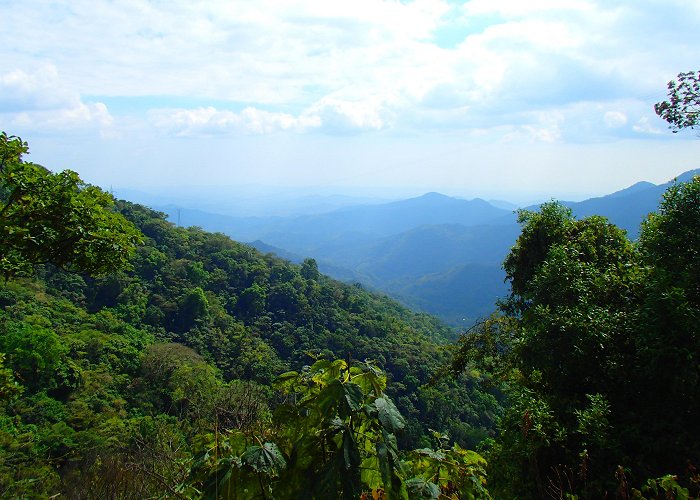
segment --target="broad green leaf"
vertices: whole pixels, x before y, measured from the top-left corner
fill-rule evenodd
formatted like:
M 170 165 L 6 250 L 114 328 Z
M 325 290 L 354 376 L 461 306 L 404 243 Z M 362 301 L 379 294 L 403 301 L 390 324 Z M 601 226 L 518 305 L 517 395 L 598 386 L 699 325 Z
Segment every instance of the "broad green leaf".
M 343 360 L 339 359 L 334 361 L 333 361 L 327 370 L 328 376 L 329 378 L 334 379 L 340 378 L 342 372 L 348 370 L 348 364 Z
M 347 369 L 347 363 L 342 360 L 336 360 L 332 362 L 325 360 L 318 360 L 311 366 L 310 371 L 312 374 L 312 380 L 317 384 L 323 387 L 339 379 L 342 372 Z
M 345 396 L 345 400 L 350 411 L 354 413 L 360 411 L 362 402 L 364 395 L 362 390 L 360 386 L 353 383 L 349 382 L 344 384 L 343 383 L 343 387 Z
M 333 416 L 340 404 L 345 398 L 345 391 L 341 382 L 336 379 L 321 390 L 316 399 L 316 404 L 322 415 L 325 415 L 326 417 Z
M 408 499 L 408 494 L 400 474 L 400 465 L 396 453 L 390 447 L 395 448 L 395 437 L 394 442 L 390 442 L 388 446 L 386 441 L 379 441 L 376 446 L 379 469 L 384 485 L 385 491 L 389 499 Z
M 377 455 L 372 455 L 363 459 L 360 467 L 362 484 L 371 489 L 379 489 L 383 487 L 382 476 L 379 469 L 379 461 Z
M 317 400 L 317 404 L 322 414 L 328 417 L 337 412 L 341 417 L 346 418 L 359 411 L 360 412 L 362 400 L 364 396 L 362 390 L 358 385 L 351 383 L 344 384 L 336 379 L 326 386 L 318 395 Z
M 392 472 L 392 465 L 387 446 L 382 440 L 376 444 L 376 447 L 379 469 L 384 484 L 391 484 Z
M 343 434 L 343 444 L 342 449 L 344 468 L 348 470 L 358 469 L 361 460 L 359 450 L 353 434 L 351 431 L 346 430 Z
M 262 472 L 271 477 L 277 477 L 282 470 L 286 467 L 286 462 L 281 452 L 275 443 L 267 442 L 262 446 L 252 446 L 248 448 L 241 458 L 242 462 L 250 467 L 257 472 Z
M 360 478 L 360 471 L 361 457 L 353 433 L 346 430 L 343 434 L 343 443 L 341 453 L 342 460 L 341 483 L 343 487 L 343 498 L 350 500 L 357 499 L 361 491 Z
M 386 431 L 385 429 L 382 429 L 382 437 L 383 441 L 387 447 L 390 456 L 393 461 L 394 468 L 398 468 L 399 464 L 399 454 L 397 440 L 395 435 Z
M 294 371 L 290 371 L 283 374 L 277 377 L 273 384 L 274 389 L 286 392 L 293 392 L 297 383 L 298 383 L 300 376 L 298 372 Z
M 405 421 L 391 399 L 386 396 L 383 397 L 376 399 L 374 403 L 377 409 L 379 419 L 383 427 L 390 432 L 395 433 L 405 427 Z
M 440 496 L 440 488 L 435 483 L 428 481 L 421 477 L 415 477 L 406 481 L 406 486 L 411 498 L 417 498 L 438 499 Z
M 474 451 L 461 448 L 456 442 L 453 446 L 453 452 L 457 454 L 461 457 L 462 462 L 467 465 L 475 465 L 484 466 L 486 465 L 486 461 L 481 455 Z
M 379 396 L 383 394 L 383 392 L 386 387 L 386 377 L 380 372 L 378 373 L 373 370 L 368 370 L 362 371 L 358 368 L 352 368 L 351 375 L 356 369 L 357 373 L 352 375 L 351 380 L 362 388 L 363 392 L 367 394 L 374 392 L 375 396 Z

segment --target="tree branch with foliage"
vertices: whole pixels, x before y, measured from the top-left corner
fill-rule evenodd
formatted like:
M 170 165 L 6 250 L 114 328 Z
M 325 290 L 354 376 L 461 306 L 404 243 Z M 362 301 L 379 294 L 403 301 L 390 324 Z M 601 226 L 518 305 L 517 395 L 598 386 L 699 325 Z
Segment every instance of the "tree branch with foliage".
M 68 270 L 100 275 L 127 268 L 136 246 L 142 242 L 142 235 L 136 228 L 114 209 L 114 198 L 97 187 L 84 183 L 76 173 L 70 170 L 54 173 L 39 165 L 23 161 L 22 156 L 28 153 L 27 143 L 2 131 L 0 139 L 0 272 L 7 278 L 31 273 L 35 265 L 49 263 Z
M 660 102 L 655 104 L 654 108 L 657 115 L 669 123 L 669 127 L 674 134 L 683 129 L 687 128 L 696 129 L 700 124 L 700 71 L 689 71 L 679 73 L 676 80 L 668 81 L 668 96 L 669 100 Z

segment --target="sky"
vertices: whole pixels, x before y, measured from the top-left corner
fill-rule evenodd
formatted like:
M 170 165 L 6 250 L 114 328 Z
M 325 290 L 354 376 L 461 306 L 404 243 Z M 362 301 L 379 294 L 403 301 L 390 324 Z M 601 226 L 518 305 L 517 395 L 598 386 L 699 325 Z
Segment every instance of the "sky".
M 0 129 L 29 141 L 32 160 L 54 170 L 73 169 L 86 181 L 100 186 L 171 192 L 195 187 L 239 190 L 257 186 L 395 196 L 437 191 L 456 196 L 525 200 L 533 198 L 577 199 L 608 193 L 642 180 L 661 183 L 700 165 L 700 139 L 693 130 L 673 135 L 653 111 L 653 103 L 666 99 L 666 84 L 680 72 L 700 69 L 700 3 L 696 0 L 418 0 L 408 1 L 356 0 L 111 0 L 0 0 Z

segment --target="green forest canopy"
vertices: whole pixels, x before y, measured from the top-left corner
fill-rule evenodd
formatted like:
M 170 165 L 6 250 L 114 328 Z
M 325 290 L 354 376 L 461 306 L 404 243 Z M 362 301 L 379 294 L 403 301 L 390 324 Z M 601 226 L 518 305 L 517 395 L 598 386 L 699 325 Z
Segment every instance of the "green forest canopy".
M 21 160 L 28 151 L 28 145 L 20 139 L 1 132 L 0 140 L 0 270 L 5 277 L 29 274 L 35 264 L 50 263 L 58 267 L 94 274 L 106 274 L 128 267 L 130 257 L 141 240 L 140 233 L 124 217 L 112 210 L 114 201 L 112 196 L 95 187 L 84 184 L 76 173 L 68 170 L 55 174 L 40 166 Z
M 248 450 L 259 438 L 284 455 L 286 475 L 324 473 L 323 464 L 347 451 L 374 467 L 377 473 L 363 479 L 353 475 L 320 485 L 338 492 L 393 488 L 402 495 L 419 487 L 435 491 L 464 480 L 463 490 L 483 490 L 483 459 L 434 437 L 429 428 L 446 430 L 463 447 L 475 445 L 491 432 L 500 408 L 496 391 L 477 389 L 475 380 L 467 375 L 427 385 L 434 373 L 448 360 L 451 331 L 429 316 L 412 313 L 389 299 L 322 277 L 312 259 L 297 266 L 198 228 L 177 228 L 164 220 L 164 215 L 127 202 L 110 202 L 101 208 L 140 243 L 125 262 L 113 261 L 111 272 L 78 266 L 80 248 L 71 260 L 24 259 L 22 272 L 10 273 L 0 292 L 0 352 L 5 353 L 0 378 L 2 386 L 0 485 L 4 496 L 47 496 L 60 492 L 67 496 L 151 496 L 163 493 L 196 496 L 209 489 L 210 475 L 233 459 L 224 442 L 243 432 L 248 454 L 244 464 L 263 468 L 258 460 L 275 459 L 261 449 Z M 326 433 L 328 448 L 319 463 L 292 463 L 293 449 L 277 426 L 292 432 L 291 420 L 277 416 L 287 406 L 271 384 L 280 374 L 294 370 L 301 374 L 324 359 L 346 359 L 342 376 L 320 403 L 331 414 L 346 390 L 350 399 L 345 434 L 330 418 L 313 424 L 316 431 Z M 398 461 L 399 449 L 432 449 L 442 450 L 437 456 L 417 455 L 412 469 Z M 14 155 L 13 171 L 29 170 L 50 178 L 55 175 Z M 447 480 L 434 474 L 449 456 L 462 463 Z M 262 480 L 265 490 L 292 487 L 275 474 Z M 378 381 L 371 388 L 355 382 L 360 368 Z M 24 194 L 30 207 L 42 206 L 41 191 Z M 230 461 L 204 460 L 213 436 L 218 458 Z M 68 195 L 90 190 L 78 178 Z M 24 258 L 22 246 L 13 246 L 16 262 Z M 301 398 L 305 390 L 301 386 L 286 397 Z M 320 380 L 312 379 L 312 392 L 320 389 Z M 75 213 L 70 223 L 83 227 Z M 11 146 L 22 142 L 5 136 Z M 382 369 L 364 362 L 369 357 Z M 11 189 L 3 193 L 7 204 Z
M 158 212 L 113 198 L 69 173 L 55 174 L 23 160 L 27 145 L 3 133 L 1 179 L 4 283 L 0 287 L 0 489 L 3 497 L 42 498 L 59 493 L 69 497 L 288 497 L 489 498 L 587 498 L 616 494 L 623 498 L 683 498 L 698 491 L 700 388 L 700 256 L 700 178 L 670 187 L 657 213 L 645 220 L 638 243 L 599 216 L 576 220 L 561 204 L 547 203 L 536 212 L 520 212 L 522 232 L 504 264 L 512 292 L 493 317 L 459 339 L 451 376 L 444 368 L 450 361 L 451 332 L 431 317 L 410 312 L 393 301 L 320 275 L 313 259 L 296 266 L 216 234 L 171 225 Z
M 509 405 L 499 425 L 499 433 L 488 449 L 490 490 L 500 497 L 557 498 L 572 494 L 593 498 L 644 483 L 646 478 L 666 478 L 647 483 L 647 491 L 677 493 L 687 487 L 698 493 L 698 465 L 700 456 L 700 215 L 700 176 L 691 182 L 676 184 L 667 191 L 657 213 L 651 214 L 643 224 L 638 244 L 630 241 L 622 231 L 599 216 L 575 220 L 568 209 L 557 203 L 545 203 L 538 212 L 520 211 L 521 234 L 504 263 L 512 293 L 501 305 L 500 313 L 460 340 L 460 349 L 453 366 L 458 373 L 469 367 L 490 373 L 508 395 Z

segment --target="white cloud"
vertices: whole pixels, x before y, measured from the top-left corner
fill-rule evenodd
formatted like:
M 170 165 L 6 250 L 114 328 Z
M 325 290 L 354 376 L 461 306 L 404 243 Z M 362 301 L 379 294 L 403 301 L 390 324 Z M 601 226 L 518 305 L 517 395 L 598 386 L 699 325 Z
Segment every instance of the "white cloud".
M 13 72 L 39 53 L 59 69 L 66 86 L 81 95 L 122 96 L 197 96 L 200 100 L 229 101 L 269 112 L 296 115 L 325 101 L 328 121 L 339 113 L 347 123 L 382 130 L 391 115 L 391 126 L 400 127 L 410 109 L 425 98 L 435 101 L 436 89 L 456 87 L 462 100 L 452 107 L 470 106 L 475 112 L 503 106 L 548 107 L 628 91 L 644 96 L 657 86 L 662 50 L 652 54 L 648 32 L 634 32 L 634 22 L 650 8 L 580 0 L 471 0 L 460 7 L 446 0 L 416 0 L 411 2 L 360 0 L 354 2 L 295 0 L 286 1 L 264 0 L 253 2 L 222 0 L 198 3 L 182 0 L 160 3 L 137 0 L 118 2 L 78 0 L 52 2 L 49 6 L 38 0 L 27 0 L 0 11 L 0 45 L 5 55 L 1 64 Z M 437 46 L 434 34 L 446 25 L 463 29 L 463 42 L 451 50 Z M 638 57 L 643 57 L 654 76 L 641 77 Z M 380 109 L 367 100 L 376 95 L 387 95 Z M 449 105 L 441 104 L 447 123 L 452 113 Z M 674 37 L 676 44 L 687 35 L 678 32 Z M 47 102 L 57 97 L 47 92 L 43 98 Z M 682 10 L 680 3 L 668 9 Z
M 230 133 L 266 134 L 287 130 L 294 131 L 303 131 L 309 128 L 319 127 L 321 123 L 318 117 L 304 115 L 297 117 L 284 113 L 275 113 L 250 107 L 244 109 L 238 113 L 226 110 L 217 110 L 213 106 L 193 109 L 164 109 L 152 110 L 150 114 L 153 123 L 156 127 L 181 136 L 197 136 L 216 135 Z
M 592 162 L 583 152 L 595 147 L 603 151 L 596 166 L 601 172 L 624 169 L 625 158 L 638 165 L 640 151 L 646 151 L 643 161 L 651 165 L 649 150 L 638 146 L 671 136 L 654 117 L 651 105 L 664 97 L 665 83 L 679 72 L 697 65 L 696 37 L 700 3 L 687 1 L 519 0 L 407 0 L 256 0 L 160 1 L 54 0 L 0 1 L 0 120 L 9 132 L 42 131 L 41 139 L 69 129 L 71 138 L 60 137 L 62 159 L 68 149 L 87 156 L 74 165 L 100 179 L 119 174 L 130 183 L 148 174 L 156 182 L 175 182 L 171 169 L 191 170 L 192 162 L 206 156 L 209 172 L 194 172 L 192 176 L 280 182 L 374 182 L 384 168 L 383 182 L 416 183 L 425 188 L 436 178 L 458 188 L 498 171 L 494 186 L 516 171 L 519 184 L 550 182 L 553 176 L 537 176 L 539 165 L 569 162 L 580 177 Z M 97 130 L 119 136 L 111 141 L 86 141 L 84 136 Z M 671 157 L 662 168 L 676 171 Z M 416 167 L 397 167 L 397 158 Z M 624 152 L 612 153 L 627 140 Z
M 628 120 L 626 114 L 618 111 L 606 111 L 603 116 L 603 120 L 605 124 L 609 128 L 618 128 L 626 125 Z
M 504 142 L 535 142 L 550 143 L 559 142 L 562 136 L 561 128 L 565 120 L 564 114 L 560 112 L 547 112 L 545 113 L 535 113 L 535 116 L 531 117 L 531 122 L 520 126 L 511 132 L 504 135 Z
M 328 96 L 321 99 L 305 111 L 306 115 L 319 117 L 323 126 L 323 130 L 329 132 L 357 131 L 366 130 L 378 130 L 391 126 L 391 107 L 398 101 L 388 96 L 367 96 L 363 99 L 344 98 L 335 96 Z
M 77 105 L 79 100 L 76 95 L 60 85 L 57 71 L 54 65 L 44 65 L 29 73 L 19 69 L 15 69 L 0 75 L 0 112 L 9 112 L 35 110 L 58 109 Z
M 662 130 L 657 127 L 653 126 L 647 116 L 643 116 L 637 121 L 633 127 L 634 131 L 640 134 L 645 134 L 658 135 L 662 133 Z
M 548 13 L 555 11 L 590 11 L 593 7 L 591 2 L 580 0 L 531 0 L 527 1 L 517 0 L 470 0 L 464 4 L 463 8 L 466 14 L 498 14 L 505 17 L 519 17 L 543 12 Z
M 112 125 L 114 121 L 105 104 L 100 102 L 83 102 L 78 93 L 70 90 L 61 80 L 55 67 L 51 65 L 43 65 L 30 72 L 16 69 L 0 75 L 0 115 L 9 127 L 18 127 L 24 130 L 49 131 L 56 132 L 95 129 L 104 134 Z
M 365 130 L 378 130 L 390 126 L 390 113 L 385 101 L 378 97 L 355 101 L 338 97 L 325 97 L 296 116 L 288 113 L 271 112 L 248 106 L 239 112 L 227 110 L 219 110 L 211 106 L 192 109 L 155 109 L 150 112 L 151 122 L 158 128 L 179 136 L 200 135 L 213 135 L 238 133 L 251 134 L 269 134 L 286 131 L 301 132 L 316 130 L 328 133 L 358 132 Z

